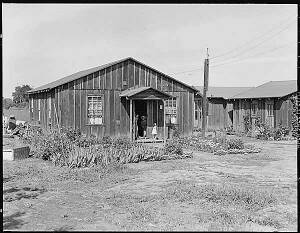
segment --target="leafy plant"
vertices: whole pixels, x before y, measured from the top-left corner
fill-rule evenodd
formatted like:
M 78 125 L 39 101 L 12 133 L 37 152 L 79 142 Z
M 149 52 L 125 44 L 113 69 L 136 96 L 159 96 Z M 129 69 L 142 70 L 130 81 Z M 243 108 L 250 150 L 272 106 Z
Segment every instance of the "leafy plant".
M 243 116 L 245 132 L 248 133 L 250 131 L 251 131 L 252 126 L 251 125 L 251 119 L 250 114 L 247 114 Z
M 164 150 L 165 154 L 173 154 L 182 155 L 183 153 L 183 149 L 181 144 L 179 140 L 170 140 L 172 141 L 168 141 L 164 147 Z

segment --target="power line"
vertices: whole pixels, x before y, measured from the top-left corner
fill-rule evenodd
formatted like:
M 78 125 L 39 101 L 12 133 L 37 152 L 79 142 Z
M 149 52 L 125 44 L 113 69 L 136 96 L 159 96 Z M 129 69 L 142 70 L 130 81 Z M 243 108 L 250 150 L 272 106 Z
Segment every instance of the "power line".
M 236 60 L 229 62 L 221 63 L 217 63 L 216 65 L 210 66 L 212 67 L 216 67 L 228 64 L 237 63 L 235 62 L 244 61 L 246 59 L 257 56 L 257 55 L 261 55 L 273 52 L 280 49 L 284 47 L 290 46 L 291 45 L 295 43 L 293 42 L 294 43 L 289 43 L 279 47 L 271 49 L 272 50 L 268 50 L 263 52 L 257 53 L 251 56 L 245 57 L 244 59 L 240 60 Z
M 269 40 L 273 38 L 282 32 L 288 29 L 290 25 L 291 25 L 295 22 L 294 21 L 292 22 L 282 29 L 274 34 L 270 37 L 269 37 L 257 44 L 253 46 L 246 49 L 242 50 L 242 52 L 238 53 L 230 58 L 229 61 L 232 57 L 233 58 L 240 56 L 240 55 L 245 53 L 246 52 L 259 46 Z M 226 59 L 222 61 L 226 61 L 229 59 Z
M 251 40 L 248 41 L 244 43 L 240 46 L 230 50 L 222 54 L 215 56 L 209 59 L 211 59 L 211 60 L 219 57 L 226 56 L 226 55 L 231 53 L 234 52 L 234 51 L 239 49 L 250 43 L 251 43 L 256 40 L 264 37 L 270 32 L 271 32 L 278 28 L 278 26 L 274 27 L 261 35 L 257 37 L 255 37 Z M 278 24 L 281 26 L 283 21 L 284 22 L 288 21 L 295 16 L 290 17 L 292 16 L 288 17 L 289 18 L 280 22 L 282 23 Z
M 203 70 L 203 68 L 199 68 L 197 69 L 189 70 L 176 73 L 171 73 L 171 75 L 182 74 L 182 73 L 186 73 L 194 71 Z

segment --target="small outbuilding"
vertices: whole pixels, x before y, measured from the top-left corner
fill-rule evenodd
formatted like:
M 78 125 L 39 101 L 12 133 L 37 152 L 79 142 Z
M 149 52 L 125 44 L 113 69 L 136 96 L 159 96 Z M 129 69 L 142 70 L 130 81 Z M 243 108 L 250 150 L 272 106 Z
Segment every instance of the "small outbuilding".
M 129 137 L 134 139 L 136 119 L 138 125 L 139 122 L 136 116 L 145 116 L 147 121 L 147 136 L 151 136 L 151 130 L 155 122 L 157 124 L 158 138 L 166 138 L 169 124 L 172 122 L 183 136 L 192 134 L 194 123 L 194 96 L 198 90 L 163 73 L 130 57 L 76 73 L 34 89 L 28 92 L 30 104 L 30 120 L 38 123 L 45 127 L 67 127 L 79 130 L 88 136 L 93 135 L 97 137 L 109 136 L 114 137 Z
M 280 125 L 291 128 L 292 124 L 292 110 L 293 106 L 292 104 L 291 97 L 297 97 L 297 80 L 290 80 L 286 81 L 271 81 L 245 91 L 231 97 L 228 101 L 233 101 L 233 129 L 237 131 L 245 131 L 244 117 L 248 115 L 250 119 L 250 124 L 253 126 L 256 120 L 260 119 L 267 124 L 272 128 L 276 128 Z

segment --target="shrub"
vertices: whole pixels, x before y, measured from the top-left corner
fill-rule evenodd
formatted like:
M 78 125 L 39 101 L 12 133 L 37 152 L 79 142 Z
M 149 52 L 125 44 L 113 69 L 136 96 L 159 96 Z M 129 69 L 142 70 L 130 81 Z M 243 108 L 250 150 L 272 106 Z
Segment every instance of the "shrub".
M 292 103 L 292 131 L 291 129 L 292 133 L 292 136 L 296 138 L 298 138 L 299 125 L 298 116 L 298 98 L 297 100 L 298 95 L 291 97 L 290 99 Z
M 251 131 L 251 127 L 252 129 L 251 124 L 251 119 L 250 114 L 245 115 L 243 117 L 244 123 L 245 133 L 249 133 L 247 132 Z
M 256 138 L 266 140 L 271 139 L 269 138 L 273 137 L 273 134 L 271 128 L 260 119 L 262 118 L 258 118 L 255 123 L 256 131 Z
M 290 128 L 280 125 L 278 126 L 280 127 L 275 128 L 273 134 L 274 132 L 274 139 L 276 140 L 280 140 L 287 136 L 288 135 L 290 130 L 288 129 Z
M 244 149 L 244 143 L 241 139 L 237 138 L 238 139 L 228 139 L 226 142 L 226 148 L 229 149 Z
M 164 147 L 164 153 L 167 154 L 173 154 L 182 155 L 183 153 L 183 149 L 181 144 L 180 141 L 175 139 L 176 140 L 171 140 L 166 143 Z

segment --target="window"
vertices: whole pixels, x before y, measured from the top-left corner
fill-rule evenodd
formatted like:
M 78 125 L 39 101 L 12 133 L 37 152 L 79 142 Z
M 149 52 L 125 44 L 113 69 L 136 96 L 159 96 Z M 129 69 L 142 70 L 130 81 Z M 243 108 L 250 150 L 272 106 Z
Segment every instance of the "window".
M 273 108 L 273 104 L 267 104 L 267 115 L 269 116 L 273 116 L 274 115 Z
M 103 96 L 88 96 L 88 124 L 96 124 L 100 125 L 103 124 Z
M 176 124 L 177 122 L 177 102 L 176 98 L 171 98 L 173 99 L 169 99 L 165 101 L 166 113 L 166 122 L 168 123 L 172 122 L 170 123 Z
M 251 106 L 251 115 L 256 115 L 257 111 L 257 104 L 256 103 L 252 103 Z

